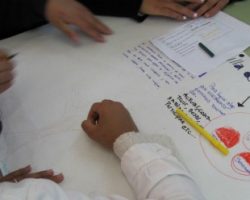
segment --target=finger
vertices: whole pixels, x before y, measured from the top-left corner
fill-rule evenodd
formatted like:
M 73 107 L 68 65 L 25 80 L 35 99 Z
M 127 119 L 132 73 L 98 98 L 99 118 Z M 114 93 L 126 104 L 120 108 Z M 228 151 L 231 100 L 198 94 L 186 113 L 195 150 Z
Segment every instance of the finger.
M 178 21 L 185 20 L 187 19 L 187 17 L 180 14 L 176 12 L 169 9 L 165 9 L 165 13 L 167 13 L 163 16 L 169 17 L 173 19 L 180 20 Z
M 207 17 L 211 17 L 215 15 L 226 6 L 229 2 L 229 0 L 222 0 L 220 1 L 211 9 L 207 12 L 206 12 L 204 16 Z
M 43 170 L 45 171 L 41 171 L 33 173 L 26 174 L 23 176 L 19 178 L 19 181 L 26 178 L 45 178 L 51 176 L 55 175 L 54 174 L 54 171 L 52 170 Z
M 157 10 L 156 10 L 152 13 L 150 13 L 155 15 L 167 17 L 174 19 L 181 20 L 183 20 L 183 18 L 184 16 L 178 13 L 173 11 L 166 7 L 158 7 Z M 186 20 L 186 17 L 185 18 Z
M 100 117 L 99 114 L 100 109 L 101 105 L 101 103 L 94 103 L 91 107 L 87 117 L 87 119 L 93 122 L 93 125 L 95 121 L 94 121 L 97 116 L 96 117 L 97 113 L 99 118 Z
M 24 176 L 17 179 L 15 180 L 20 181 L 27 178 L 32 178 L 39 179 L 39 178 L 52 180 L 53 181 L 57 183 L 58 183 L 62 182 L 64 178 L 63 174 L 54 175 L 54 171 L 52 170 L 44 170 L 46 171 L 42 171 L 34 173 L 29 174 Z
M 4 71 L 10 71 L 14 69 L 14 65 L 9 61 L 7 60 L 3 60 L 1 61 L 0 59 L 0 73 Z
M 82 31 L 98 42 L 103 42 L 105 41 L 103 35 L 104 34 L 110 34 L 112 33 L 111 29 L 110 29 L 100 21 L 86 8 L 81 5 L 78 9 L 78 11 L 74 18 L 69 22 L 79 27 L 81 30 Z
M 103 35 L 97 28 L 96 30 L 95 24 L 91 21 L 81 21 L 78 19 L 74 24 L 80 28 L 82 32 L 86 33 L 87 35 L 93 39 L 98 42 L 104 42 L 105 40 Z
M 31 167 L 29 166 L 22 168 L 11 173 L 1 178 L 0 177 L 0 182 L 9 181 L 13 182 L 16 178 L 17 181 L 18 178 L 28 174 L 31 172 Z
M 195 18 L 199 15 L 197 13 L 188 8 L 181 5 L 174 3 L 170 3 L 172 4 L 168 4 L 168 8 L 175 12 L 179 13 L 180 15 L 185 16 L 189 18 Z
M 1 50 L 0 51 L 0 60 L 7 60 L 8 59 L 8 55 L 5 51 Z
M 84 120 L 82 123 L 82 128 L 85 132 L 90 138 L 93 138 L 93 135 L 97 128 L 96 124 L 94 123 L 90 120 Z
M 62 21 L 60 21 L 54 24 L 54 25 L 64 33 L 66 34 L 68 38 L 70 38 L 73 42 L 77 43 L 81 42 L 79 40 L 79 37 L 76 32 L 75 32 L 69 28 L 68 24 L 67 24 Z
M 104 34 L 107 34 L 108 35 L 113 33 L 111 29 L 107 26 L 101 22 L 101 21 L 94 17 L 94 24 L 97 26 L 95 26 L 98 31 Z
M 204 3 L 205 0 L 184 0 L 186 1 L 180 0 L 175 0 L 175 2 L 181 3 L 185 2 L 183 3 L 188 3 L 193 4 L 191 3 L 199 4 Z
M 1 84 L 0 87 L 0 93 L 2 93 L 8 89 L 12 86 L 12 82 L 7 82 L 9 83 Z
M 212 0 L 209 0 L 201 6 L 196 12 L 197 12 L 198 16 L 202 16 L 203 15 L 211 9 L 217 2 L 217 0 L 216 1 Z
M 56 183 L 61 183 L 64 179 L 63 173 L 62 175 L 60 172 L 60 174 L 52 176 L 47 178 L 48 179 Z
M 201 5 L 202 4 L 190 3 L 192 4 L 187 4 L 189 5 L 185 6 L 191 10 L 196 11 Z
M 10 82 L 14 79 L 14 77 L 13 73 L 12 73 L 9 71 L 3 71 L 5 72 L 1 72 L 0 75 L 0 84 L 4 84 Z

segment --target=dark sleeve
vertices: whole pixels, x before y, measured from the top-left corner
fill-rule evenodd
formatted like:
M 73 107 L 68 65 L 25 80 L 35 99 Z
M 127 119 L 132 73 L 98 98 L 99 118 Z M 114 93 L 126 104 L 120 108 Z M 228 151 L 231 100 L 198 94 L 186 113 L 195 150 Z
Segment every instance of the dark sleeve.
M 125 17 L 129 17 L 134 19 L 138 21 L 143 21 L 146 17 L 146 15 L 139 14 L 139 10 L 141 6 L 143 0 L 77 0 L 80 2 L 90 9 L 92 12 L 98 15 L 111 16 Z
M 245 1 L 243 0 L 229 0 L 229 3 L 231 3 L 239 1 Z
M 3 39 L 14 35 L 37 27 L 42 25 L 46 23 L 45 17 L 44 16 L 44 12 L 46 1 L 47 0 L 0 0 L 0 39 Z

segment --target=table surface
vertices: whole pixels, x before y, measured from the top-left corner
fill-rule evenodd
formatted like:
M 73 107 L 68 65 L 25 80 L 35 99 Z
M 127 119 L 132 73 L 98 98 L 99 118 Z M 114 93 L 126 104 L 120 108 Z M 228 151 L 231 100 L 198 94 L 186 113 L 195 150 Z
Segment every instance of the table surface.
M 58 31 L 49 25 L 40 28 L 11 38 L 0 42 L 0 46 L 8 49 L 12 52 L 19 52 L 15 59 L 16 65 L 16 79 L 12 88 L 0 97 L 0 105 L 3 117 L 4 131 L 6 135 L 9 152 L 8 162 L 12 169 L 31 164 L 35 170 L 47 168 L 53 168 L 59 172 L 63 172 L 66 180 L 60 185 L 67 190 L 73 189 L 88 193 L 94 190 L 106 193 L 115 193 L 123 195 L 131 199 L 135 198 L 121 172 L 118 159 L 110 152 L 89 139 L 80 128 L 81 121 L 85 118 L 92 103 L 104 99 L 112 99 L 123 102 L 130 111 L 141 132 L 164 134 L 168 128 L 164 118 L 159 117 L 165 114 L 159 101 L 158 94 L 151 84 L 145 81 L 143 77 L 134 69 L 122 55 L 124 51 L 142 42 L 167 32 L 178 26 L 180 22 L 158 17 L 150 17 L 144 22 L 140 24 L 125 18 L 101 17 L 101 19 L 114 30 L 114 35 L 107 37 L 107 43 L 99 44 L 82 35 L 82 45 L 74 46 Z M 244 1 L 227 8 L 226 12 L 231 13 L 250 24 L 250 13 L 246 11 L 250 1 Z M 152 116 L 147 113 L 158 113 Z M 242 15 L 244 7 L 246 15 Z
M 237 2 L 230 5 L 225 8 L 224 11 L 229 14 L 244 22 L 248 24 L 250 24 L 250 14 L 249 10 L 250 8 L 250 0 L 245 0 L 243 1 Z M 249 48 L 245 51 L 246 53 L 246 54 L 250 56 L 250 48 Z

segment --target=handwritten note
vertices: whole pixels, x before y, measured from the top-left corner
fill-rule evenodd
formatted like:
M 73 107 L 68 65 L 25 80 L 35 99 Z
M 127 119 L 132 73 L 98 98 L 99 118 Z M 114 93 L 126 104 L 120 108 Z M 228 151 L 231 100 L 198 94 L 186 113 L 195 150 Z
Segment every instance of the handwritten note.
M 168 58 L 153 45 L 149 42 L 143 42 L 135 47 L 128 50 L 122 54 L 143 74 L 150 81 L 151 81 L 156 88 L 163 88 L 171 86 L 176 85 L 187 80 L 191 80 L 195 77 L 188 71 Z
M 152 43 L 171 59 L 174 60 L 184 68 L 196 76 L 198 76 L 217 67 L 228 59 L 238 54 L 250 45 L 250 26 L 247 25 L 228 15 L 222 12 L 211 18 L 200 18 L 186 23 L 171 33 L 153 39 Z M 215 54 L 215 57 L 211 57 L 199 47 L 198 43 L 202 43 Z

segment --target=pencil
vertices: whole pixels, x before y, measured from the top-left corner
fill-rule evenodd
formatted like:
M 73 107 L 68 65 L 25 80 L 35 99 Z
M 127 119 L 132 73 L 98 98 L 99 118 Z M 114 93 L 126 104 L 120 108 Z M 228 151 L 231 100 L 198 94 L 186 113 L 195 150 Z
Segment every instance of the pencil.
M 215 56 L 213 52 L 209 49 L 208 50 L 208 46 L 207 48 L 203 43 L 199 42 L 198 45 L 201 49 L 211 57 L 214 57 Z
M 206 139 L 218 150 L 219 150 L 222 154 L 227 155 L 229 154 L 229 150 L 224 146 L 217 140 L 208 132 L 200 125 L 190 117 L 183 111 L 179 108 L 177 108 L 176 111 L 177 114 L 183 119 L 198 132 Z
M 14 53 L 16 54 L 13 54 L 7 57 L 8 60 L 10 60 L 15 57 L 18 53 Z

